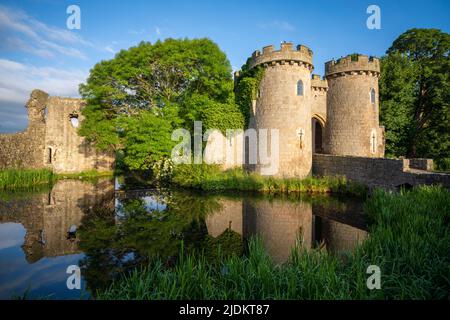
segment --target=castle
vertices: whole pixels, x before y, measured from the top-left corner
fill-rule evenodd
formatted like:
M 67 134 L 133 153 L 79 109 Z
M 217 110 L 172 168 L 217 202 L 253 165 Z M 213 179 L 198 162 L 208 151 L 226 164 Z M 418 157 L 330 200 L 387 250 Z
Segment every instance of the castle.
M 303 178 L 312 174 L 320 176 L 343 176 L 371 187 L 383 187 L 391 189 L 422 184 L 441 184 L 450 188 L 450 174 L 432 172 L 434 162 L 430 159 L 385 159 L 385 128 L 379 125 L 379 94 L 380 62 L 378 58 L 357 54 L 352 54 L 337 60 L 328 61 L 325 65 L 325 78 L 313 74 L 313 52 L 308 47 L 301 45 L 294 47 L 292 43 L 283 42 L 279 51 L 272 45 L 264 47 L 262 51 L 256 50 L 249 59 L 247 63 L 248 68 L 263 68 L 263 73 L 250 111 L 249 128 L 266 132 L 277 131 L 278 146 L 277 171 L 274 175 L 281 177 L 296 177 Z M 206 158 L 210 161 L 220 163 L 226 168 L 243 165 L 250 171 L 265 174 L 266 165 L 258 152 L 256 164 L 249 164 L 250 145 L 256 143 L 250 142 L 250 135 L 243 131 L 225 139 L 220 133 L 212 134 L 207 138 Z M 236 83 L 242 75 L 238 70 L 234 75 Z
M 248 61 L 248 67 L 265 69 L 250 111 L 249 129 L 278 131 L 279 141 L 277 148 L 277 171 L 271 175 L 304 178 L 309 175 L 330 176 L 340 175 L 369 186 L 380 186 L 390 188 L 409 185 L 438 183 L 450 188 L 450 174 L 432 172 L 432 159 L 384 159 L 385 144 L 384 128 L 379 125 L 379 94 L 380 62 L 377 58 L 355 54 L 325 63 L 325 79 L 313 74 L 313 52 L 306 46 L 283 42 L 279 51 L 271 45 L 254 52 Z M 29 125 L 25 131 L 15 134 L 0 134 L 0 168 L 49 168 L 58 173 L 80 172 L 95 169 L 99 171 L 111 170 L 114 164 L 113 154 L 100 152 L 84 138 L 78 134 L 78 125 L 83 119 L 81 112 L 85 101 L 78 99 L 51 97 L 41 90 L 34 90 L 27 104 Z M 265 163 L 259 159 L 250 166 L 249 137 L 245 131 L 225 139 L 220 132 L 208 135 L 203 159 L 210 163 L 220 163 L 226 168 L 243 165 L 249 170 L 265 175 Z M 238 70 L 235 74 L 235 81 L 239 80 L 240 74 Z
M 83 100 L 70 98 L 51 97 L 46 93 L 40 90 L 33 90 L 29 100 L 26 104 L 29 122 L 26 130 L 15 134 L 0 134 L 0 169 L 11 168 L 25 168 L 38 169 L 47 168 L 52 170 L 56 173 L 75 173 L 92 170 L 105 171 L 113 170 L 114 158 L 111 154 L 100 152 L 83 137 L 78 134 L 78 127 L 83 118 L 81 111 L 84 105 Z
M 275 50 L 274 46 L 264 47 L 262 51 L 255 51 L 248 62 L 251 69 L 261 65 L 264 69 L 250 118 L 250 128 L 278 129 L 280 138 L 279 149 L 279 176 L 289 176 L 304 177 L 312 174 L 313 154 L 319 153 L 365 157 L 384 157 L 384 130 L 379 124 L 378 80 L 380 75 L 379 59 L 362 55 L 353 55 L 327 62 L 325 79 L 311 73 L 314 68 L 312 63 L 313 52 L 302 44 L 294 48 L 292 43 L 281 43 L 281 50 Z M 256 165 L 256 171 L 261 172 L 261 165 Z M 239 77 L 241 73 L 237 72 L 234 77 Z

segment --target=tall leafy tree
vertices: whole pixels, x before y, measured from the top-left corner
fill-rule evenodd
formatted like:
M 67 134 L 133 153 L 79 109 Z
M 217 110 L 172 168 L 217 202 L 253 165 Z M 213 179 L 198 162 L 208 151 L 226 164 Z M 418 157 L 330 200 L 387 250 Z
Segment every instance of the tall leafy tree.
M 80 93 L 88 104 L 83 111 L 85 117 L 80 132 L 89 140 L 96 143 L 97 147 L 104 150 L 124 151 L 124 160 L 128 167 L 135 169 L 151 167 L 150 162 L 155 161 L 159 158 L 170 155 L 170 131 L 183 126 L 192 130 L 192 121 L 201 120 L 205 122 L 204 129 L 228 127 L 233 128 L 243 126 L 243 116 L 234 103 L 233 83 L 230 64 L 226 56 L 215 43 L 208 39 L 169 39 L 153 44 L 142 42 L 137 46 L 119 52 L 113 60 L 99 62 L 91 71 L 86 83 L 80 86 Z
M 450 35 L 437 29 L 410 29 L 398 37 L 382 59 L 382 77 L 380 83 L 381 121 L 386 127 L 387 153 L 396 156 L 419 157 L 431 157 L 439 161 L 450 157 L 450 114 L 449 105 L 450 83 L 449 79 L 450 69 L 449 53 L 450 49 Z

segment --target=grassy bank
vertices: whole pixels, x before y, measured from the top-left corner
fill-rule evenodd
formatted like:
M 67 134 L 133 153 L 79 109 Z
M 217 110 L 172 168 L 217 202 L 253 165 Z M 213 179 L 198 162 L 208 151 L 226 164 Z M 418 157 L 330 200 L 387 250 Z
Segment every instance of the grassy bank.
M 106 177 L 113 177 L 115 172 L 111 171 L 103 171 L 89 170 L 91 171 L 86 171 L 78 173 L 66 173 L 58 174 L 58 179 L 71 179 L 90 180 L 95 180 L 99 178 Z
M 87 172 L 64 174 L 56 174 L 48 169 L 9 169 L 0 171 L 0 191 L 13 191 L 40 188 L 44 186 L 50 186 L 59 179 L 78 179 L 91 181 L 103 177 L 112 177 L 114 172 L 85 171 Z
M 55 181 L 57 177 L 51 170 L 45 169 L 40 169 L 36 170 L 30 169 L 11 169 L 9 170 L 4 170 L 0 171 L 0 191 L 13 190 L 24 189 L 28 189 L 40 186 L 47 185 L 51 185 Z
M 287 193 L 298 192 L 321 193 L 332 193 L 349 194 L 357 196 L 365 196 L 367 191 L 366 187 L 356 183 L 348 181 L 345 177 L 309 177 L 304 179 L 294 178 L 278 178 L 261 176 L 255 173 L 248 173 L 241 169 L 230 169 L 223 172 L 218 166 L 210 165 L 179 165 L 174 170 L 172 182 L 177 185 L 183 187 L 194 188 L 209 191 L 237 190 L 244 191 L 253 191 L 269 193 Z
M 365 210 L 372 222 L 370 237 L 352 253 L 348 253 L 344 259 L 332 256 L 321 250 L 304 250 L 301 245 L 293 249 L 290 260 L 281 266 L 275 264 L 265 252 L 261 240 L 255 238 L 250 241 L 248 255 L 219 258 L 215 263 L 198 254 L 185 256 L 181 251 L 179 262 L 173 267 L 167 267 L 160 261 L 154 261 L 145 268 L 137 270 L 113 283 L 110 288 L 97 294 L 98 299 L 448 299 L 450 290 L 449 277 L 449 260 L 450 238 L 449 222 L 450 214 L 450 195 L 448 191 L 437 187 L 421 187 L 407 193 L 395 194 L 379 190 L 368 200 Z M 381 290 L 369 290 L 366 285 L 367 277 L 366 270 L 369 265 L 378 265 L 381 270 Z

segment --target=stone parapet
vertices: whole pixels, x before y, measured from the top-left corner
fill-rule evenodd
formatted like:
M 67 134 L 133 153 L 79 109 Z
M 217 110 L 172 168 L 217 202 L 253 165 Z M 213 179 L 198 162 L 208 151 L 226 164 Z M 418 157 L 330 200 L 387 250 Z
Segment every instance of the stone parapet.
M 328 83 L 326 79 L 322 79 L 320 76 L 320 75 L 313 74 L 312 76 L 311 83 L 311 87 L 313 91 L 327 91 L 328 89 Z
M 337 60 L 332 60 L 325 63 L 325 74 L 327 78 L 332 76 L 335 77 L 340 76 L 344 76 L 347 74 L 362 74 L 371 75 L 379 77 L 380 73 L 380 63 L 378 58 L 373 57 L 365 55 L 358 55 L 354 54 L 341 58 Z
M 313 69 L 313 65 L 312 61 L 313 53 L 308 47 L 302 45 L 298 45 L 295 49 L 292 43 L 286 42 L 281 44 L 281 50 L 275 50 L 275 46 L 271 45 L 264 47 L 262 53 L 258 50 L 255 51 L 249 61 L 249 67 L 252 68 L 259 65 L 267 66 L 272 65 L 280 64 L 297 65 L 304 66 L 311 70 Z

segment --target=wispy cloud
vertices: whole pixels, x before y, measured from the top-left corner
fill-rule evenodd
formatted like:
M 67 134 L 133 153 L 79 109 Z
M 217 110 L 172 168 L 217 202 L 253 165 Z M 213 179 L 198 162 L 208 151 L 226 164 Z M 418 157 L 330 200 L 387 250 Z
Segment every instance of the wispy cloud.
M 60 69 L 52 67 L 39 67 L 21 63 L 12 60 L 0 59 L 0 132 L 11 132 L 20 130 L 25 128 L 27 122 L 26 111 L 24 106 L 32 90 L 36 88 L 41 89 L 53 95 L 68 97 L 78 97 L 78 87 L 80 83 L 85 82 L 88 75 L 88 70 L 83 71 L 76 69 Z
M 146 33 L 146 30 L 144 29 L 137 30 L 131 29 L 132 30 L 128 30 L 128 33 L 132 35 L 142 35 Z
M 268 29 L 274 29 L 284 31 L 295 31 L 295 27 L 293 25 L 286 21 L 280 21 L 276 20 L 268 23 L 262 23 L 258 24 L 258 26 L 259 28 L 267 30 Z
M 12 60 L 0 59 L 0 91 L 0 103 L 24 103 L 32 90 L 35 88 L 41 89 L 53 95 L 72 97 L 78 97 L 78 85 L 85 81 L 88 75 L 87 71 L 64 69 L 60 69 L 52 67 L 38 67 L 17 62 Z
M 107 45 L 109 46 L 105 46 L 104 49 L 106 51 L 110 53 L 115 54 L 116 52 L 116 50 L 111 46 L 113 45 Z
M 163 28 L 159 26 L 154 26 L 153 28 L 147 29 L 143 28 L 139 29 L 132 29 L 128 30 L 128 32 L 130 35 L 134 35 L 138 36 L 147 35 L 151 36 L 152 35 L 161 36 L 163 32 Z
M 0 50 L 17 50 L 22 51 L 42 57 L 51 58 L 57 54 L 82 59 L 86 59 L 85 54 L 77 48 L 72 46 L 82 46 L 87 47 L 93 45 L 80 36 L 69 30 L 49 26 L 20 10 L 13 9 L 0 5 L 0 37 L 7 40 L 0 42 Z

